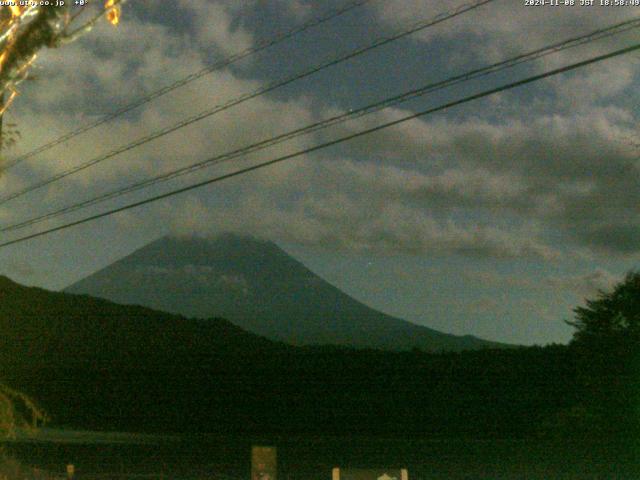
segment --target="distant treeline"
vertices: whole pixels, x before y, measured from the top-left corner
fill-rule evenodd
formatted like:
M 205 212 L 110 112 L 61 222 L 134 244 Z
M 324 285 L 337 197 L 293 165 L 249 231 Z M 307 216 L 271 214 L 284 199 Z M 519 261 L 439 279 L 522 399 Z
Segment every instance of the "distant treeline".
M 435 354 L 418 352 L 396 353 L 348 350 L 331 347 L 217 355 L 146 356 L 134 364 L 120 366 L 80 364 L 70 367 L 43 366 L 15 368 L 5 380 L 40 400 L 56 425 L 86 429 L 162 432 L 214 432 L 224 434 L 368 435 L 497 438 L 513 438 L 573 435 L 621 436 L 637 432 L 640 383 L 637 352 L 597 352 L 562 346 L 550 346 Z

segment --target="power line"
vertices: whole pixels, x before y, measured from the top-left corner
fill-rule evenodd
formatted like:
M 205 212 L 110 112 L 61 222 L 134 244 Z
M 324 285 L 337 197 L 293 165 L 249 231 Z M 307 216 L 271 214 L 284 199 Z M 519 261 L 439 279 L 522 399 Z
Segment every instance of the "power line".
M 258 142 L 163 174 L 113 190 L 82 202 L 69 205 L 55 211 L 0 228 L 0 232 L 16 230 L 115 198 L 172 179 L 276 145 L 297 137 L 376 112 L 389 107 L 424 95 L 432 92 L 509 68 L 561 51 L 625 32 L 640 27 L 640 18 L 636 18 L 578 36 L 541 48 L 477 69 L 400 94 L 361 108 L 337 115 L 332 117 Z
M 214 71 L 231 65 L 254 54 L 278 44 L 310 29 L 332 20 L 348 12 L 371 2 L 373 0 L 356 0 L 321 17 L 312 19 L 292 29 L 277 34 L 273 37 L 260 42 L 256 45 L 231 55 L 205 67 L 200 70 L 178 80 L 136 100 L 93 122 L 65 134 L 60 137 L 38 147 L 33 150 L 18 157 L 7 163 L 3 168 L 7 170 L 24 161 L 114 119 L 188 84 Z
M 371 44 L 356 49 L 347 54 L 340 56 L 287 78 L 271 83 L 252 92 L 247 93 L 183 120 L 171 126 L 162 129 L 102 155 L 85 162 L 11 194 L 0 197 L 0 205 L 93 166 L 115 156 L 126 152 L 218 113 L 309 76 L 327 68 L 358 56 L 379 47 L 409 35 L 433 26 L 489 3 L 496 0 L 478 0 L 472 3 L 463 5 L 428 20 L 415 23 L 408 29 L 400 31 L 391 36 L 379 38 Z
M 332 146 L 382 130 L 402 123 L 498 93 L 576 69 L 640 49 L 640 43 L 631 46 L 558 68 L 517 81 L 513 82 L 431 108 L 358 132 L 341 137 L 321 144 L 248 167 L 202 181 L 139 201 L 93 215 L 71 222 L 5 242 L 0 243 L 0 248 L 19 243 L 55 232 L 67 229 L 82 224 L 151 203 L 247 173 Z

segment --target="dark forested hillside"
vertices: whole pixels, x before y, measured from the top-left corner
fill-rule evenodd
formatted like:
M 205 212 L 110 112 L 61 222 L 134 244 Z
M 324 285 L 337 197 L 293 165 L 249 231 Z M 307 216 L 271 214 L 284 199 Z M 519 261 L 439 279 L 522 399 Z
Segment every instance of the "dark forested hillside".
M 1 379 L 33 396 L 46 408 L 55 425 L 90 429 L 266 435 L 380 435 L 434 437 L 519 438 L 533 436 L 622 434 L 634 427 L 629 407 L 636 405 L 638 385 L 632 358 L 592 357 L 588 351 L 561 346 L 435 354 L 412 352 L 355 351 L 339 347 L 293 347 L 276 344 L 238 329 L 224 320 L 202 322 L 138 307 L 127 307 L 84 296 L 56 293 L 23 287 L 3 278 L 0 282 Z
M 112 365 L 136 366 L 146 359 L 157 358 L 164 359 L 187 354 L 198 355 L 213 352 L 222 353 L 260 351 L 281 348 L 278 344 L 246 332 L 222 319 L 210 319 L 206 321 L 198 321 L 137 306 L 122 306 L 108 301 L 87 296 L 66 294 L 21 286 L 4 277 L 0 277 L 0 358 L 4 369 L 16 362 L 22 365 L 75 365 L 87 363 L 94 365 Z

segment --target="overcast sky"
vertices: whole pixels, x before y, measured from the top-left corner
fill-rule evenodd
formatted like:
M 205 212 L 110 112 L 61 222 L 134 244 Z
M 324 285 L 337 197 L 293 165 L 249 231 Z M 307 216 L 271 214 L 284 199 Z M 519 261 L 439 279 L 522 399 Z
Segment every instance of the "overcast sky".
M 571 329 L 562 322 L 585 297 L 612 286 L 626 271 L 638 267 L 640 248 L 638 133 L 640 54 L 634 53 L 412 121 L 350 142 L 128 212 L 0 250 L 0 272 L 22 283 L 60 289 L 167 233 L 210 235 L 230 230 L 275 241 L 317 273 L 360 300 L 387 313 L 446 332 L 526 344 L 569 341 Z M 527 7 L 522 0 L 499 0 L 209 118 L 0 206 L 0 223 L 6 225 L 174 168 L 186 165 L 437 80 L 640 15 L 640 7 Z M 131 0 L 124 8 L 122 22 L 117 28 L 104 24 L 71 46 L 41 54 L 35 66 L 36 81 L 26 83 L 5 121 L 17 122 L 23 138 L 6 156 L 11 159 L 192 72 L 341 5 L 342 1 L 267 0 Z M 372 0 L 368 5 L 227 68 L 216 71 L 141 108 L 12 168 L 0 175 L 0 192 L 13 192 L 206 109 L 406 27 L 465 3 L 451 0 Z M 550 56 L 482 80 L 454 87 L 324 131 L 80 212 L 3 236 L 4 240 L 258 162 L 526 76 L 640 41 L 640 32 L 634 31 Z

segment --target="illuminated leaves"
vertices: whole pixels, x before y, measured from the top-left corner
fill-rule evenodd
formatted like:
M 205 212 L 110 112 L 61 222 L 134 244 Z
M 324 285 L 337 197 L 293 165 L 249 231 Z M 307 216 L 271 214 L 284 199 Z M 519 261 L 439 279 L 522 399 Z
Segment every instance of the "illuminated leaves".
M 107 0 L 105 4 L 106 13 L 106 17 L 109 22 L 114 26 L 118 24 L 120 20 L 121 14 L 121 8 L 120 3 L 113 0 Z
M 44 48 L 56 48 L 71 42 L 90 31 L 103 16 L 113 25 L 117 25 L 121 17 L 121 6 L 124 0 L 106 0 L 104 7 L 92 18 L 85 19 L 82 8 L 71 14 L 71 2 L 67 2 L 63 5 L 47 6 L 31 3 L 27 6 L 18 6 L 0 7 L 0 93 L 9 92 L 10 94 L 0 106 L 0 116 L 15 97 L 16 86 L 27 78 L 29 69 L 36 58 L 37 53 Z

